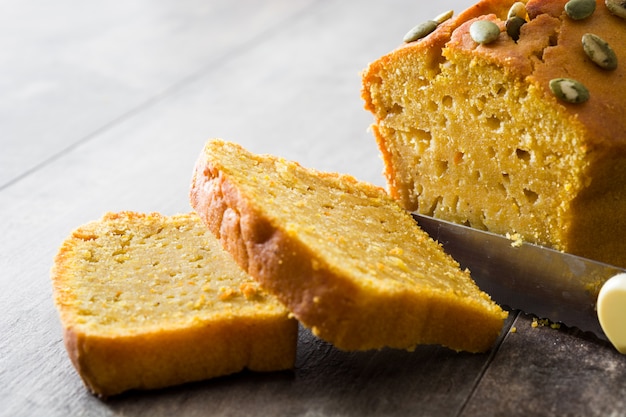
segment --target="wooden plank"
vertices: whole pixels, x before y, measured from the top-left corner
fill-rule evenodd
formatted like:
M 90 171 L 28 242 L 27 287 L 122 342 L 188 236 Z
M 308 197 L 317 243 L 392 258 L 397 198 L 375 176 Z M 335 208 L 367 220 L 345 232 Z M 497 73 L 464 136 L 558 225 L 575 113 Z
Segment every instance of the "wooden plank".
M 47 5 L 37 2 L 24 2 L 4 8 L 0 18 L 0 39 L 2 78 L 0 82 L 0 188 L 30 171 L 59 153 L 89 138 L 155 99 L 189 77 L 193 77 L 232 54 L 269 34 L 292 16 L 306 10 L 312 2 L 308 0 L 290 1 L 281 0 L 239 1 L 236 6 L 229 0 L 206 1 L 194 0 L 153 2 L 140 0 L 119 2 L 85 3 L 63 0 Z
M 111 400 L 106 404 L 116 413 L 127 415 L 152 415 L 156 408 L 159 416 L 182 409 L 189 410 L 188 404 L 195 404 L 191 411 L 209 409 L 214 416 L 241 415 L 305 415 L 388 416 L 421 415 L 454 416 L 472 388 L 475 379 L 489 358 L 489 354 L 476 355 L 456 352 L 433 346 L 422 346 L 411 352 L 386 349 L 368 352 L 343 352 L 316 338 L 305 330 L 301 330 L 297 363 L 294 372 L 263 374 L 244 373 L 218 379 L 155 392 L 130 394 Z
M 578 330 L 564 328 L 557 330 L 547 326 L 532 327 L 532 316 L 520 315 L 514 324 L 517 331 L 507 335 L 498 352 L 461 415 L 465 417 L 491 415 L 514 416 L 560 416 L 564 415 L 595 416 L 623 416 L 626 409 L 626 356 L 620 354 L 605 342 L 596 339 L 593 335 L 583 334 Z

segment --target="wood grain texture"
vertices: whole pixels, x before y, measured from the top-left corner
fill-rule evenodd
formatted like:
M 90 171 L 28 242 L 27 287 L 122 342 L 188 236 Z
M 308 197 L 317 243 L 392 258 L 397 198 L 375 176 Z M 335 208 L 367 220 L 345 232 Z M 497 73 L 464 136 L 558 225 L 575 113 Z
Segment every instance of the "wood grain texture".
M 0 140 L 0 188 L 83 141 L 132 115 L 186 81 L 193 78 L 274 31 L 290 18 L 308 8 L 311 2 L 306 0 L 292 2 L 281 0 L 254 1 L 242 0 L 236 6 L 227 0 L 205 1 L 191 0 L 154 2 L 142 0 L 96 4 L 65 0 L 51 4 L 29 2 L 4 8 L 0 21 L 0 48 L 3 52 L 0 62 L 3 78 L 0 84 L 0 125 L 4 127 Z
M 297 366 L 293 372 L 265 374 L 246 373 L 154 392 L 132 393 L 103 402 L 88 394 L 71 366 L 61 340 L 61 328 L 52 301 L 48 271 L 59 244 L 76 226 L 115 210 L 159 211 L 167 215 L 190 210 L 187 195 L 193 164 L 206 139 L 215 136 L 238 142 L 254 152 L 268 152 L 294 159 L 307 166 L 351 174 L 383 186 L 382 167 L 373 137 L 366 130 L 372 119 L 362 108 L 359 73 L 368 62 L 396 46 L 409 27 L 446 9 L 460 10 L 472 4 L 471 0 L 433 2 L 308 0 L 220 1 L 174 0 L 80 3 L 65 0 L 45 7 L 17 1 L 0 13 L 0 63 L 3 75 L 0 85 L 0 271 L 0 416 L 83 416 L 256 415 L 407 415 L 422 416 L 527 415 L 625 415 L 624 386 L 626 361 L 609 346 L 571 331 L 529 327 L 529 318 L 511 316 L 519 331 L 505 336 L 495 350 L 483 355 L 458 354 L 435 346 L 423 346 L 412 352 L 387 350 L 356 353 L 341 352 L 301 330 Z
M 582 334 L 578 329 L 554 329 L 549 326 L 532 327 L 533 317 L 521 314 L 514 324 L 517 331 L 508 335 L 478 386 L 462 415 L 467 416 L 484 416 L 485 410 L 494 410 L 488 414 L 506 416 L 513 415 L 622 416 L 626 414 L 626 358 L 604 342 L 588 334 Z
M 236 415 L 336 415 L 375 416 L 431 415 L 454 416 L 473 388 L 477 376 L 490 360 L 490 353 L 480 355 L 459 353 L 433 346 L 423 346 L 411 352 L 386 349 L 368 352 L 343 352 L 316 338 L 308 330 L 300 329 L 298 361 L 294 371 L 268 374 L 244 373 L 205 382 L 155 392 L 133 393 L 109 400 L 108 404 L 116 413 L 134 415 L 151 415 L 149 404 L 157 402 L 172 412 L 183 403 L 191 402 L 201 409 L 211 409 L 212 416 Z M 164 416 L 166 410 L 159 410 Z

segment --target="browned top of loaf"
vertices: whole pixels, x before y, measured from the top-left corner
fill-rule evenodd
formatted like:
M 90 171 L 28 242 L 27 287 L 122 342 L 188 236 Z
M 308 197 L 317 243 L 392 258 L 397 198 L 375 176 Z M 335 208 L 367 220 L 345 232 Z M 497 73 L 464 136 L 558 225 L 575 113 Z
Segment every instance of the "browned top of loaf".
M 564 7 L 567 0 L 530 0 L 527 5 L 530 21 L 522 27 L 520 39 L 516 44 L 503 30 L 495 42 L 485 45 L 476 44 L 469 35 L 469 28 L 474 19 L 488 19 L 496 22 L 503 28 L 510 7 L 515 1 L 483 0 L 452 19 L 439 26 L 437 30 L 420 41 L 405 44 L 371 65 L 368 73 L 375 74 L 378 67 L 417 58 L 443 62 L 442 50 L 444 46 L 449 50 L 443 54 L 466 53 L 492 62 L 513 77 L 519 77 L 545 91 L 545 99 L 565 107 L 572 117 L 571 121 L 580 120 L 590 133 L 587 137 L 589 148 L 599 144 L 611 147 L 626 147 L 626 119 L 622 115 L 626 100 L 626 21 L 611 14 L 602 0 L 597 0 L 596 10 L 592 16 L 582 21 L 574 21 L 565 14 Z M 598 35 L 612 46 L 618 58 L 618 68 L 612 71 L 603 70 L 592 63 L 583 50 L 581 41 L 582 35 L 589 32 Z M 590 92 L 590 100 L 581 104 L 571 104 L 559 101 L 552 95 L 548 85 L 550 80 L 563 77 L 572 78 L 583 82 Z M 371 104 L 364 89 L 364 97 L 369 111 Z

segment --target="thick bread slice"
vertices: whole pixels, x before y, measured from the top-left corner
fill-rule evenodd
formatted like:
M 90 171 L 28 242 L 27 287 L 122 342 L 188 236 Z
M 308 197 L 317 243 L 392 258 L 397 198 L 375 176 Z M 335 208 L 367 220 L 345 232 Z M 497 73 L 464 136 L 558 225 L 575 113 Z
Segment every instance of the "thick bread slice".
M 261 283 L 262 287 L 279 298 L 305 326 L 310 327 L 316 335 L 345 350 L 377 349 L 385 346 L 410 349 L 418 344 L 441 344 L 456 350 L 481 351 L 489 349 L 501 330 L 506 313 L 477 288 L 467 271 L 461 271 L 457 263 L 444 253 L 439 245 L 418 228 L 412 217 L 379 187 L 360 182 L 349 176 L 315 171 L 273 156 L 255 156 L 237 145 L 218 140 L 208 142 L 197 162 L 190 194 L 192 206 L 244 269 Z
M 281 370 L 290 368 L 294 365 L 297 337 L 297 321 L 288 318 L 288 311 L 274 298 L 260 291 L 257 284 L 243 272 L 194 213 L 167 217 L 155 213 L 145 214 L 123 212 L 106 214 L 102 219 L 83 226 L 74 231 L 61 246 L 52 269 L 54 296 L 64 329 L 65 344 L 71 360 L 88 388 L 96 394 L 107 397 L 127 390 L 157 388 L 229 374 L 246 368 L 257 371 Z

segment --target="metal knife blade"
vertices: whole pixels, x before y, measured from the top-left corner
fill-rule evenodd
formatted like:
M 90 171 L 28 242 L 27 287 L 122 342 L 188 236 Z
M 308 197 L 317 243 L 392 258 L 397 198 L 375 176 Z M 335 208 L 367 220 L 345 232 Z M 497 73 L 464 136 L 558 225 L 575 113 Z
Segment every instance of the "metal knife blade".
M 414 213 L 412 213 L 420 227 L 442 245 L 443 249 L 457 261 L 464 268 L 468 268 L 477 285 L 495 301 L 501 305 L 520 310 L 557 323 L 591 332 L 601 339 L 608 340 L 600 324 L 596 310 L 596 303 L 600 289 L 607 280 L 618 273 L 623 273 L 625 269 L 540 246 L 515 240 L 492 233 Z

